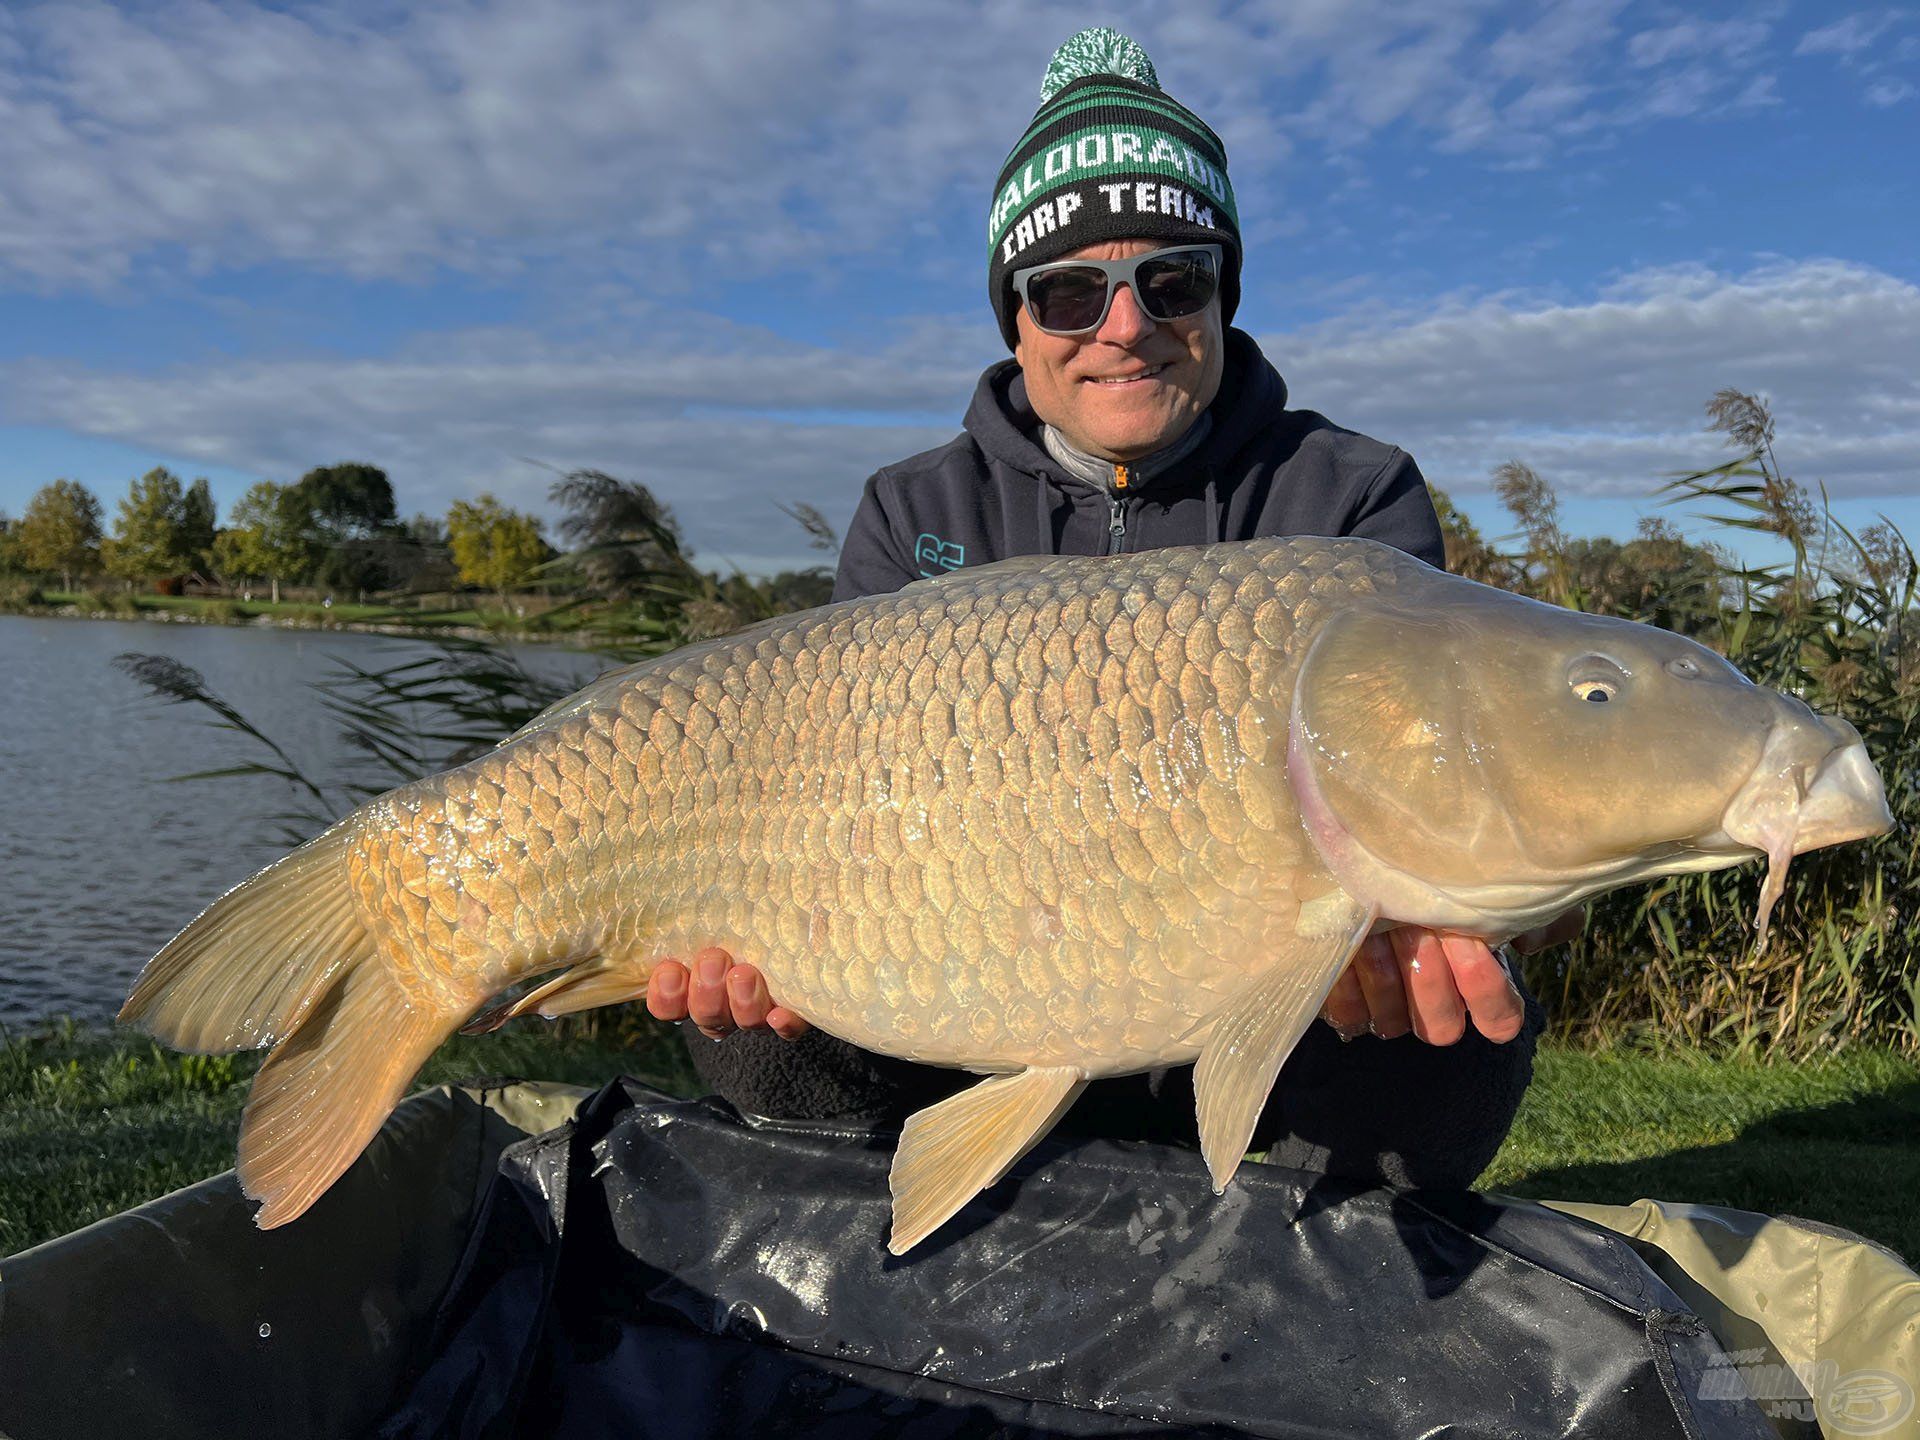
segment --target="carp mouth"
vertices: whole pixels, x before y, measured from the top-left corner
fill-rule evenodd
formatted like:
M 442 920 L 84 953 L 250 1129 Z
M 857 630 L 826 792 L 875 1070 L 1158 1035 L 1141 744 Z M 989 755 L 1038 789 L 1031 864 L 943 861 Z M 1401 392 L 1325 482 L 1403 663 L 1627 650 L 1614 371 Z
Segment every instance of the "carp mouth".
M 1712 850 L 1728 845 L 1761 853 L 1769 862 L 1756 915 L 1756 950 L 1765 948 L 1772 911 L 1782 894 L 1792 858 L 1826 846 L 1883 835 L 1895 827 L 1882 782 L 1855 729 L 1842 719 L 1809 714 L 1776 722 L 1754 773 L 1729 804 L 1719 833 L 1703 842 Z

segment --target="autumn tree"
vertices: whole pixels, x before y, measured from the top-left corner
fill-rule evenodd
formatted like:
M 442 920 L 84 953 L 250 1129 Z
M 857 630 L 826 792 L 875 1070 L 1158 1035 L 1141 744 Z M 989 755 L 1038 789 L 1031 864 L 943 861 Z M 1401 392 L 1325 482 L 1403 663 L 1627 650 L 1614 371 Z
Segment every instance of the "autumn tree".
M 101 507 L 97 498 L 84 486 L 73 480 L 61 479 L 41 488 L 30 500 L 17 527 L 19 561 L 30 570 L 60 573 L 64 590 L 72 590 L 75 574 L 94 571 L 100 563 L 101 532 Z
M 267 481 L 256 482 L 232 509 L 229 526 L 219 533 L 214 545 L 214 566 L 221 575 L 268 579 L 274 603 L 279 603 L 281 583 L 303 577 L 314 564 L 319 540 L 312 529 L 309 504 L 290 487 Z
M 475 501 L 456 501 L 450 509 L 445 530 L 455 567 L 462 583 L 493 589 L 505 604 L 508 590 L 527 581 L 532 571 L 552 554 L 541 534 L 541 523 L 537 518 L 505 507 L 490 494 L 483 494 Z

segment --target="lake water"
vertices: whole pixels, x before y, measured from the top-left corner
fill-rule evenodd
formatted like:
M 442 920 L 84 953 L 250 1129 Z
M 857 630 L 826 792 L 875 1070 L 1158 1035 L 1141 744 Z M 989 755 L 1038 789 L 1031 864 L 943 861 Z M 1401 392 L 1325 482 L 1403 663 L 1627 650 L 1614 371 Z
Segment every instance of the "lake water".
M 171 656 L 199 670 L 214 690 L 319 777 L 348 754 L 306 683 L 327 673 L 336 655 L 371 668 L 425 648 L 417 641 L 350 633 L 0 616 L 0 1025 L 16 1030 L 56 1013 L 103 1021 L 116 1011 L 141 965 L 204 906 L 285 850 L 268 816 L 291 805 L 286 785 L 260 777 L 169 783 L 170 777 L 258 758 L 248 741 L 208 726 L 202 707 L 161 704 L 112 666 L 113 657 L 127 650 Z M 529 646 L 517 653 L 539 675 L 583 683 L 604 665 L 593 656 Z

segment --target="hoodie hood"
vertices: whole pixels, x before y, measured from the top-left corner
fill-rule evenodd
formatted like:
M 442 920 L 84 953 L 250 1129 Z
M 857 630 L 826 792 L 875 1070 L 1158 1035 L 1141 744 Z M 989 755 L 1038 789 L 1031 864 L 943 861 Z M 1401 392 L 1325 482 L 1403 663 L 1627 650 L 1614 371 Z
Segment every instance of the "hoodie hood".
M 1261 431 L 1276 422 L 1287 401 L 1286 382 L 1247 333 L 1228 326 L 1224 332 L 1224 361 L 1220 390 L 1208 411 L 1213 429 L 1196 451 L 1171 471 L 1147 479 L 1140 488 L 1147 492 L 1170 482 L 1176 473 L 1202 473 L 1209 467 L 1226 470 L 1231 460 Z M 1028 402 L 1024 373 L 1012 359 L 991 365 L 981 376 L 962 424 L 986 455 L 1013 469 L 1079 490 L 1096 488 L 1065 471 L 1047 452 L 1040 437 L 1041 421 Z

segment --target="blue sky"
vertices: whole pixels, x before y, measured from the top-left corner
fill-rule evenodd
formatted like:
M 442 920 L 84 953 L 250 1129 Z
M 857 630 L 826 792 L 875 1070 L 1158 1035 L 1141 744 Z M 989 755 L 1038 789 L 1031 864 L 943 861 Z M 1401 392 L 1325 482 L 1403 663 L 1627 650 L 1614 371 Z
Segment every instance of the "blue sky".
M 1574 530 L 1629 534 L 1662 475 L 1724 455 L 1699 422 L 1712 391 L 1729 384 L 1771 396 L 1788 470 L 1829 490 L 1849 522 L 1883 512 L 1920 534 L 1920 15 L 1912 6 L 1353 0 L 1145 5 L 630 4 L 623 0 L 318 5 L 54 3 L 0 6 L 0 511 L 16 514 L 39 484 L 73 475 L 112 503 L 151 464 L 209 476 L 223 504 L 260 476 L 289 481 L 314 464 L 365 458 L 390 470 L 403 511 L 434 511 L 482 489 L 539 512 L 553 472 L 588 465 L 645 480 L 672 504 L 703 556 L 756 568 L 810 558 L 777 504 L 806 499 L 844 523 L 870 470 L 950 437 L 980 369 L 1002 353 L 984 301 L 984 218 L 994 172 L 1031 115 L 1048 53 L 1083 24 L 1114 23 L 1148 47 L 1164 85 L 1224 136 L 1248 242 L 1241 325 L 1259 339 L 1301 404 L 1404 447 L 1490 530 L 1504 530 L 1487 472 L 1520 457 L 1554 481 Z

